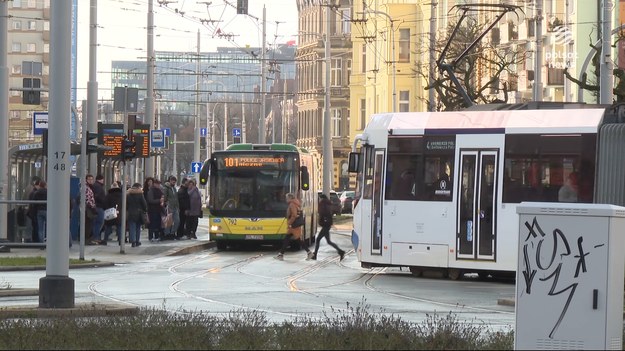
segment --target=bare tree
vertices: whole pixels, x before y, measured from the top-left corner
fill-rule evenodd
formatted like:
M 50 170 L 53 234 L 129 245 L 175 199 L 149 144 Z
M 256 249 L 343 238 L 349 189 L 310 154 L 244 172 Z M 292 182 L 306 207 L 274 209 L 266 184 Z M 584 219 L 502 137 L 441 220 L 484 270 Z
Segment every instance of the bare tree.
M 583 89 L 591 92 L 593 96 L 597 97 L 600 90 L 599 82 L 600 70 L 601 42 L 593 46 L 591 38 L 589 46 L 595 52 L 591 60 L 592 69 L 590 78 L 587 72 L 582 72 L 579 80 L 577 79 L 568 72 L 568 68 L 564 67 L 564 74 L 567 79 L 576 84 Z M 619 81 L 614 85 L 613 92 L 616 102 L 625 102 L 625 70 L 621 68 L 614 68 L 613 73 L 614 77 Z M 619 42 L 625 39 L 625 32 L 621 30 L 618 32 L 616 40 L 612 45 L 612 47 L 617 47 Z
M 515 89 L 517 75 L 515 66 L 525 61 L 525 52 L 518 47 L 514 47 L 510 44 L 502 45 L 495 45 L 482 39 L 471 51 L 455 65 L 454 70 L 455 75 L 471 101 L 478 104 L 498 102 L 508 102 L 508 92 Z M 440 71 L 433 83 L 426 86 L 425 90 L 433 89 L 437 92 L 436 110 L 459 110 L 466 107 L 461 91 L 454 85 L 450 76 L 442 71 Z M 463 51 L 483 33 L 488 24 L 482 24 L 471 18 L 456 29 L 454 41 L 450 43 L 445 56 L 453 60 L 460 56 Z M 458 23 L 454 22 L 449 24 L 446 36 L 438 40 L 434 47 L 426 47 L 425 50 L 435 50 L 436 56 L 440 57 L 448 42 L 449 37 Z M 427 80 L 429 79 L 429 65 L 416 64 L 415 73 Z M 499 98 L 495 92 L 502 91 L 503 99 Z M 503 72 L 507 73 L 507 79 L 503 79 Z M 427 100 L 427 95 L 423 94 L 422 100 Z

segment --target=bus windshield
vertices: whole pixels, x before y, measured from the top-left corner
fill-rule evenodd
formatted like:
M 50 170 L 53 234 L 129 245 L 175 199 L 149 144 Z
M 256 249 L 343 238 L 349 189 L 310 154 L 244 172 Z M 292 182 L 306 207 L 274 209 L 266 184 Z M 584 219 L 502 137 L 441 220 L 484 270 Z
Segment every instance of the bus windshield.
M 293 162 L 287 156 L 271 156 L 267 157 L 254 155 L 232 157 L 231 154 L 223 157 L 216 157 L 216 169 L 211 172 L 209 208 L 212 214 L 216 216 L 271 217 L 283 217 L 286 212 L 287 204 L 285 195 L 290 192 L 296 193 L 298 174 Z

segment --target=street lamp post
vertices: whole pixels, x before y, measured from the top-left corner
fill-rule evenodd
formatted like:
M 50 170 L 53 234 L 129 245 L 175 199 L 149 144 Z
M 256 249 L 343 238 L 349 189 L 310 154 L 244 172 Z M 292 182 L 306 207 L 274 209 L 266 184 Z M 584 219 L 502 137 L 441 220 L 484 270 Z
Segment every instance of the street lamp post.
M 392 112 L 396 112 L 397 101 L 396 90 L 396 68 L 395 45 L 395 33 L 393 25 L 393 21 L 391 17 L 386 13 L 381 11 L 369 9 L 365 9 L 365 12 L 369 13 L 378 14 L 386 16 L 390 23 L 391 28 L 392 54 L 391 60 L 392 66 Z

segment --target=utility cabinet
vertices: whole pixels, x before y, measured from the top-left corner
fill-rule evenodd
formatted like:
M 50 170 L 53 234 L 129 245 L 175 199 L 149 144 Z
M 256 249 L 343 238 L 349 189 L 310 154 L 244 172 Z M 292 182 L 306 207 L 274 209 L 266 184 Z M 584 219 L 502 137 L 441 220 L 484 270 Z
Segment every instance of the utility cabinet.
M 519 238 L 516 280 L 516 305 L 515 349 L 609 349 L 622 350 L 624 278 L 625 270 L 625 207 L 601 204 L 547 203 L 524 203 L 516 207 L 519 218 Z

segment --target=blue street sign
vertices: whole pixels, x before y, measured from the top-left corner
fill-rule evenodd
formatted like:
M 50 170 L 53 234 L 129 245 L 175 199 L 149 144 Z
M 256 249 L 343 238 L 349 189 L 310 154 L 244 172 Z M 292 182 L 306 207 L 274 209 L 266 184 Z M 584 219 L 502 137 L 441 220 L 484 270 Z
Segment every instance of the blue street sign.
M 36 135 L 43 135 L 43 131 L 48 128 L 48 112 L 34 112 L 33 115 L 33 134 Z
M 200 128 L 200 136 L 205 137 L 206 137 L 207 133 L 207 128 Z
M 239 128 L 233 128 L 232 131 L 232 136 L 235 137 L 240 137 L 241 135 L 241 129 Z
M 165 142 L 164 131 L 162 130 L 151 130 L 150 133 L 150 144 L 152 148 L 164 148 L 165 146 Z
M 202 163 L 200 162 L 192 162 L 191 165 L 191 169 L 193 173 L 199 173 L 201 169 L 202 165 Z
M 171 132 L 170 128 L 165 128 L 161 130 L 165 131 L 164 132 L 164 135 L 168 137 L 171 136 L 171 134 L 170 136 Z

